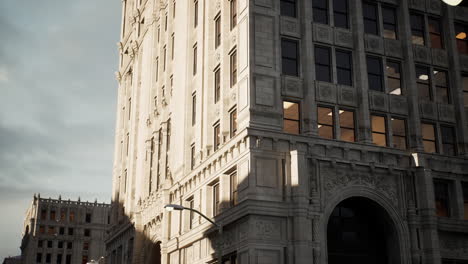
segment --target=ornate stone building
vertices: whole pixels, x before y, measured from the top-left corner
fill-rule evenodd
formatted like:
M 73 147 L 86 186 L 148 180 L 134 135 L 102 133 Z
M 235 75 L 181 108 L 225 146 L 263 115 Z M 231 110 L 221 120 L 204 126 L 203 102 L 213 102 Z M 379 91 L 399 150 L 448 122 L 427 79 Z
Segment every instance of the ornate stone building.
M 110 263 L 236 263 L 275 264 L 298 263 L 380 263 L 413 264 L 468 263 L 468 20 L 468 9 L 447 6 L 438 0 L 153 0 L 123 0 L 122 30 L 118 78 L 119 84 L 113 180 L 112 230 L 106 243 Z M 214 220 L 221 230 L 189 210 L 166 212 L 162 206 L 170 203 L 196 209 Z
M 93 260 L 98 261 L 101 257 L 105 257 L 105 239 L 110 220 L 110 205 L 105 203 L 89 202 L 74 201 L 58 199 L 44 198 L 34 195 L 31 205 L 27 210 L 24 225 L 20 261 L 25 264 L 34 264 L 38 263 L 55 264 L 85 264 Z

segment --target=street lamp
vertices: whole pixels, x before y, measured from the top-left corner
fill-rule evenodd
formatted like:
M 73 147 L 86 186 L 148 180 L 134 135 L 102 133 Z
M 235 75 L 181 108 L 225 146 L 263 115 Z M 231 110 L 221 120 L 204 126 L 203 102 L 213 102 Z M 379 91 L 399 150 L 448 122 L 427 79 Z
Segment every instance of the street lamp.
M 168 204 L 163 207 L 168 211 L 177 211 L 188 210 L 196 213 L 217 227 L 218 231 L 218 239 L 217 244 L 218 250 L 217 255 L 219 262 L 217 263 L 220 263 L 222 258 L 221 248 L 222 243 L 221 239 L 222 233 L 222 226 L 216 223 L 205 215 L 200 212 L 199 211 L 192 208 L 185 207 L 181 205 L 173 204 Z
M 104 257 L 105 256 L 101 256 L 98 260 L 91 260 L 85 264 L 93 264 L 98 263 L 99 264 L 102 259 L 103 261 Z
M 217 227 L 220 233 L 222 232 L 222 230 L 220 226 L 208 217 L 197 210 L 196 210 L 192 208 L 185 207 L 181 205 L 173 204 L 168 204 L 163 207 L 168 211 L 178 211 L 187 210 L 192 211 L 198 214 L 211 223 Z
M 441 0 L 445 3 L 452 6 L 459 6 L 468 7 L 468 0 L 462 1 L 464 0 Z

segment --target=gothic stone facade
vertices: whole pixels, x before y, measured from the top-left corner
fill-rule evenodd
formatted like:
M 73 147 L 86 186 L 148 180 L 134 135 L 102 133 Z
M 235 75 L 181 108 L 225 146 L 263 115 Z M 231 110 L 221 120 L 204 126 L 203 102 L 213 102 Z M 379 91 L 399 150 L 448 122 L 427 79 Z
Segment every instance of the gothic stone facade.
M 346 241 L 355 241 L 364 263 L 466 263 L 468 256 L 467 186 L 468 178 L 468 90 L 464 73 L 468 73 L 468 60 L 465 29 L 468 24 L 468 10 L 446 6 L 439 0 L 320 1 L 291 0 L 123 0 L 122 28 L 119 70 L 116 74 L 119 84 L 113 179 L 112 231 L 107 240 L 108 259 L 112 263 L 211 263 L 220 257 L 222 263 L 282 264 L 289 263 L 335 263 L 353 250 L 346 249 Z M 369 260 L 378 258 L 357 237 L 366 232 L 357 219 L 380 225 L 384 235 L 376 238 L 369 234 L 365 235 L 369 245 L 384 243 L 381 262 Z M 188 211 L 165 212 L 162 207 L 171 202 L 199 210 L 222 227 L 222 234 L 206 220 Z M 346 206 L 352 208 L 351 238 L 340 225 Z M 358 211 L 373 217 L 359 218 Z
M 21 245 L 21 261 L 25 264 L 37 264 L 41 263 L 54 264 L 85 264 L 92 260 L 99 260 L 101 257 L 105 257 L 105 245 L 104 241 L 110 219 L 110 204 L 91 202 L 74 201 L 58 199 L 44 198 L 34 195 L 33 201 L 27 211 L 24 223 L 23 237 Z

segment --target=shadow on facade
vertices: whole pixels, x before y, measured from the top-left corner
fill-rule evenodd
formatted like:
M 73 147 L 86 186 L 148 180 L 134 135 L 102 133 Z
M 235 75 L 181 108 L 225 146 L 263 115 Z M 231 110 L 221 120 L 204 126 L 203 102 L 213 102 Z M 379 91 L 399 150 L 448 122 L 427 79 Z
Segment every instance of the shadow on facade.
M 318 207 L 314 207 L 306 197 L 303 187 L 284 184 L 281 196 L 253 193 L 250 188 L 238 189 L 238 201 L 224 200 L 217 204 L 213 202 L 213 185 L 208 185 L 206 198 L 210 203 L 201 210 L 211 216 L 215 210 L 219 212 L 213 219 L 215 226 L 197 215 L 187 210 L 160 213 L 156 210 L 154 219 L 143 221 L 143 225 L 136 228 L 130 219 L 141 216 L 128 216 L 124 214 L 123 205 L 114 206 L 113 219 L 119 224 L 114 226 L 107 241 L 107 263 L 167 264 L 214 263 L 226 264 L 245 263 L 285 264 L 290 263 L 321 263 L 398 264 L 402 263 L 401 239 L 394 220 L 382 205 L 368 197 L 353 195 L 338 199 L 328 214 Z M 184 199 L 173 202 L 187 207 L 194 206 L 184 195 Z M 169 225 L 165 225 L 166 220 L 177 224 L 179 228 L 173 228 Z M 317 213 L 313 217 L 309 216 L 315 209 Z M 238 186 L 249 185 L 239 181 Z M 225 193 L 224 197 L 233 196 Z

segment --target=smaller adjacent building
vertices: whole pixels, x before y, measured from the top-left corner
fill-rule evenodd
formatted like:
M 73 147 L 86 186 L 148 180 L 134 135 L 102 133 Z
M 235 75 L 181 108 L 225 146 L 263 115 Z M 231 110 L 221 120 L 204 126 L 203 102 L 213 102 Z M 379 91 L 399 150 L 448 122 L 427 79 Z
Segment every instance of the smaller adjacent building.
M 26 213 L 23 230 L 23 237 L 21 245 L 21 258 L 23 264 L 35 264 L 39 263 L 52 264 L 85 264 L 94 260 L 96 261 L 105 256 L 105 245 L 104 241 L 109 222 L 110 204 L 105 203 L 91 202 L 74 201 L 68 200 L 45 198 L 41 198 L 40 195 L 35 195 L 32 202 Z
M 2 264 L 22 264 L 22 261 L 21 256 L 15 256 L 13 257 L 7 257 L 3 260 Z

